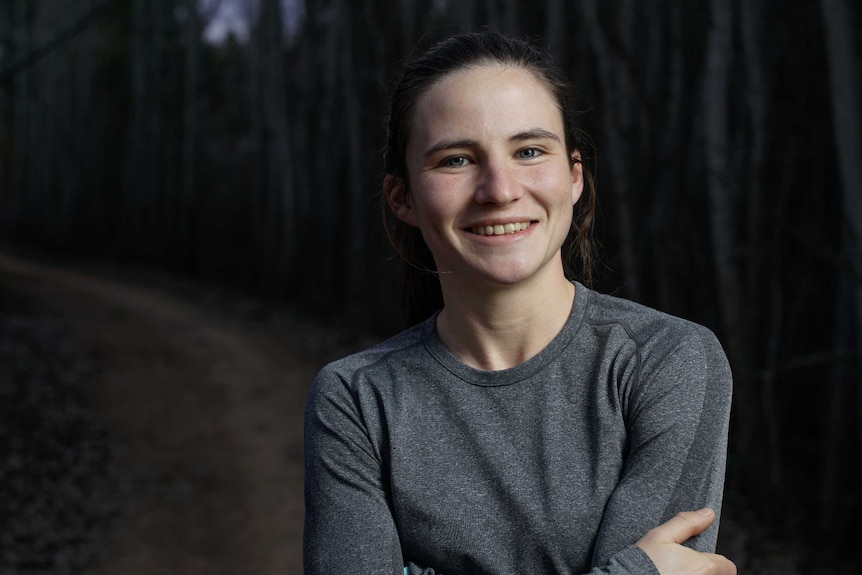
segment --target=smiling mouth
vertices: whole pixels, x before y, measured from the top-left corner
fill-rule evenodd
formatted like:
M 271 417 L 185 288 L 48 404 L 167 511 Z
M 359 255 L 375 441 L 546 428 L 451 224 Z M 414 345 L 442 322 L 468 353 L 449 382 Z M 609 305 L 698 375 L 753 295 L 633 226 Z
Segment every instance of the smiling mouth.
M 526 229 L 533 223 L 529 221 L 524 222 L 514 222 L 505 224 L 501 224 L 480 226 L 475 226 L 469 229 L 472 233 L 483 236 L 502 235 L 517 233 Z

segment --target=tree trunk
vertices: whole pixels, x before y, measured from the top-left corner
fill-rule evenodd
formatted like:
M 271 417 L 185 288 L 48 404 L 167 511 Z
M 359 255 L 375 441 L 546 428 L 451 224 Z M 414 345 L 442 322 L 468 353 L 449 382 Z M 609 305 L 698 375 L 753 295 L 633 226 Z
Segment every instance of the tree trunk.
M 761 383 L 761 399 L 768 467 L 767 477 L 772 489 L 780 491 L 783 487 L 780 456 L 780 426 L 775 397 L 776 372 L 782 334 L 784 330 L 782 285 L 780 280 L 781 236 L 786 208 L 786 194 L 779 198 L 777 205 L 770 205 L 769 218 L 765 221 L 763 192 L 760 179 L 766 142 L 766 110 L 768 99 L 768 88 L 763 55 L 764 39 L 764 6 L 763 0 L 747 0 L 739 3 L 742 52 L 745 75 L 745 94 L 748 130 L 747 149 L 744 155 L 745 169 L 745 184 L 748 215 L 746 244 L 750 246 L 745 267 L 745 281 L 739 284 L 740 289 L 745 288 L 748 295 L 741 297 L 739 315 L 749 320 L 740 323 L 739 329 L 746 329 L 746 342 L 753 342 L 758 335 L 752 326 L 769 325 L 764 337 L 768 342 L 764 372 L 766 376 Z M 770 306 L 758 309 L 756 296 L 766 284 L 770 286 Z M 774 229 L 772 238 L 764 237 L 763 231 L 771 225 Z M 768 320 L 763 316 L 768 313 Z
M 293 170 L 294 180 L 293 184 L 298 222 L 300 226 L 299 233 L 304 233 L 308 229 L 313 229 L 312 214 L 314 199 L 311 170 L 300 167 L 313 165 L 313 150 L 314 141 L 310 128 L 315 118 L 313 112 L 316 102 L 317 68 L 314 64 L 314 54 L 316 50 L 315 28 L 309 24 L 311 18 L 306 16 L 307 23 L 302 32 L 303 36 L 300 41 L 296 80 L 292 82 L 293 90 L 293 101 L 295 105 L 295 115 L 291 120 L 291 129 L 294 164 L 301 168 Z
M 50 130 L 48 123 L 53 120 L 53 115 L 45 107 L 46 96 L 51 93 L 50 81 L 52 76 L 50 66 L 52 62 L 43 60 L 33 66 L 33 72 L 31 78 L 34 98 L 30 103 L 32 111 L 29 117 L 30 147 L 26 154 L 30 157 L 27 192 L 28 204 L 28 218 L 30 229 L 40 235 L 55 225 L 56 207 L 49 182 L 49 175 L 54 165 L 52 156 L 53 138 L 48 139 Z M 34 27 L 34 45 L 40 45 L 47 36 L 43 17 L 45 9 L 44 2 L 36 5 Z M 40 217 L 35 217 L 39 205 L 44 206 Z
M 251 232 L 254 257 L 254 268 L 257 284 L 264 282 L 263 271 L 269 258 L 266 253 L 266 234 L 263 224 L 265 217 L 266 179 L 266 169 L 263 150 L 264 150 L 265 126 L 261 80 L 263 61 L 263 41 L 260 36 L 260 10 L 256 8 L 256 4 L 250 3 L 244 5 L 244 16 L 251 35 L 247 47 L 248 65 L 248 103 L 249 131 L 252 143 L 251 150 L 252 159 L 251 172 L 251 179 L 249 183 L 247 224 Z
M 674 261 L 667 255 L 686 251 L 679 236 L 671 227 L 670 222 L 673 195 L 677 188 L 685 170 L 681 157 L 684 149 L 682 127 L 684 52 L 682 44 L 682 18 L 679 0 L 670 2 L 667 30 L 662 30 L 661 17 L 649 11 L 655 45 L 660 45 L 661 39 L 666 35 L 668 40 L 667 70 L 657 64 L 648 68 L 646 82 L 657 81 L 657 85 L 667 82 L 666 108 L 661 111 L 663 119 L 657 122 L 661 126 L 656 157 L 661 168 L 653 175 L 656 179 L 654 199 L 650 202 L 648 224 L 653 247 L 654 282 L 659 309 L 673 313 L 683 313 L 673 308 L 677 300 L 672 275 Z M 651 129 L 643 131 L 652 134 L 657 132 Z
M 514 6 L 506 0 L 482 0 L 479 17 L 483 25 L 487 25 L 494 29 L 506 32 L 514 32 L 515 22 L 515 17 Z
M 564 65 L 566 52 L 566 18 L 565 9 L 566 3 L 562 0 L 546 0 L 545 38 L 548 46 L 559 66 L 563 69 Z
M 196 210 L 197 166 L 196 158 L 198 133 L 197 124 L 197 95 L 200 41 L 200 26 L 197 0 L 185 0 L 185 8 L 187 12 L 185 26 L 185 67 L 183 157 L 183 174 L 180 216 L 178 234 L 184 254 L 184 267 L 188 270 L 195 269 L 197 216 Z
M 457 27 L 459 32 L 466 32 L 471 30 L 474 24 L 477 0 L 458 0 L 450 10 L 450 16 L 453 22 Z
M 740 281 L 735 254 L 735 222 L 737 211 L 734 189 L 729 179 L 729 122 L 728 113 L 729 77 L 732 61 L 732 29 L 733 7 L 731 0 L 710 0 L 710 28 L 708 34 L 703 86 L 703 116 L 705 124 L 705 147 L 710 235 L 719 311 L 724 344 L 734 370 L 735 445 L 737 450 L 748 458 L 742 464 L 746 469 L 760 458 L 759 445 L 753 445 L 755 437 L 753 428 L 757 420 L 756 409 L 759 400 L 754 390 L 744 337 L 748 329 L 740 318 Z
M 289 148 L 286 81 L 285 74 L 283 23 L 280 0 L 261 0 L 256 13 L 248 14 L 254 30 L 250 44 L 251 92 L 250 103 L 251 127 L 254 140 L 255 178 L 253 185 L 252 226 L 256 230 L 257 250 L 260 258 L 258 266 L 262 283 L 280 289 L 293 256 L 292 238 L 294 233 L 292 184 L 290 176 L 291 160 Z
M 710 0 L 711 27 L 708 34 L 703 91 L 703 115 L 705 123 L 705 150 L 710 218 L 710 229 L 716 278 L 718 282 L 719 305 L 724 332 L 735 342 L 738 335 L 734 332 L 738 323 L 735 316 L 739 306 L 738 288 L 739 282 L 733 253 L 734 207 L 731 201 L 734 192 L 730 188 L 726 167 L 729 160 L 728 141 L 728 107 L 729 73 L 731 64 L 732 6 L 730 0 Z
M 627 296 L 635 300 L 641 300 L 641 290 L 637 263 L 634 221 L 632 212 L 630 175 L 632 167 L 629 163 L 624 135 L 630 128 L 631 91 L 624 65 L 615 58 L 604 36 L 600 22 L 596 0 L 580 0 L 579 4 L 581 17 L 588 34 L 589 43 L 595 56 L 605 108 L 602 112 L 601 123 L 605 137 L 605 146 L 611 167 L 611 188 L 616 206 L 618 231 L 620 239 L 620 252 Z
M 843 390 L 844 385 L 852 385 L 857 394 L 858 445 L 862 445 L 862 397 L 862 164 L 858 161 L 862 156 L 862 95 L 859 85 L 859 61 L 853 23 L 855 19 L 849 2 L 845 0 L 821 0 L 826 42 L 833 116 L 833 122 L 841 181 L 842 215 L 842 248 L 843 262 L 841 286 L 847 295 L 841 299 L 840 317 L 852 318 L 853 326 L 841 330 L 843 341 L 839 344 L 842 351 L 856 358 L 854 375 L 851 367 L 837 370 L 833 393 L 839 403 L 847 395 Z
M 148 146 L 146 123 L 148 119 L 147 108 L 150 104 L 148 89 L 148 57 L 153 47 L 148 46 L 147 35 L 148 21 L 146 11 L 148 0 L 133 0 L 131 30 L 132 37 L 130 55 L 131 92 L 130 121 L 124 169 L 124 182 L 123 205 L 119 220 L 121 224 L 119 230 L 123 237 L 123 243 L 129 244 L 136 237 L 140 237 L 142 232 L 141 217 L 143 190 L 150 186 L 150 180 L 153 176 L 145 161 Z
M 268 250 L 274 259 L 271 264 L 275 273 L 275 285 L 284 286 L 287 280 L 287 272 L 293 260 L 295 245 L 294 199 L 291 187 L 291 158 L 289 147 L 284 49 L 283 22 L 280 0 L 263 0 L 260 18 L 261 54 L 260 81 L 263 110 L 263 152 L 266 172 L 265 209 Z
M 859 61 L 854 42 L 853 16 L 849 3 L 844 0 L 822 0 L 821 4 L 825 25 L 834 128 L 841 180 L 843 225 L 846 231 L 845 256 L 850 268 L 846 272 L 854 276 L 857 333 L 862 333 L 862 163 L 858 162 L 862 154 L 862 96 L 859 86 Z M 862 347 L 856 350 L 862 355 Z M 858 340 L 862 345 L 862 336 Z
M 321 284 L 326 285 L 336 281 L 332 267 L 334 249 L 338 231 L 335 214 L 340 213 L 337 196 L 337 170 L 333 167 L 343 164 L 344 147 L 337 145 L 341 141 L 338 110 L 337 106 L 339 57 L 338 52 L 338 31 L 335 22 L 336 14 L 326 19 L 320 18 L 318 28 L 317 68 L 321 80 L 318 107 L 318 150 L 326 148 L 327 153 L 316 153 L 314 159 L 314 167 L 317 178 L 317 201 L 315 223 L 319 228 L 322 241 L 323 252 L 320 259 Z
M 94 32 L 90 28 L 82 33 L 76 42 L 76 50 L 74 58 L 77 63 L 73 85 L 69 88 L 73 93 L 72 100 L 73 104 L 70 108 L 69 136 L 66 148 L 75 152 L 67 154 L 67 161 L 70 165 L 69 169 L 73 174 L 70 192 L 72 202 L 68 234 L 85 226 L 80 223 L 87 220 L 91 200 L 90 190 L 94 189 L 94 152 L 97 148 L 96 135 L 91 128 L 93 124 L 91 115 L 93 102 L 93 48 Z M 91 9 L 93 2 L 87 1 L 81 11 Z
M 3 223 L 8 214 L 12 194 L 10 173 L 11 161 L 11 142 L 15 139 L 9 121 L 13 113 L 11 91 L 9 84 L 0 83 L 0 229 L 9 229 Z M 10 56 L 14 57 L 14 49 L 12 41 L 13 2 L 0 6 L 0 52 L 6 59 L 11 60 Z M 5 62 L 1 58 L 0 63 Z
M 15 82 L 15 150 L 12 161 L 12 188 L 16 193 L 10 213 L 10 231 L 14 234 L 21 229 L 28 203 L 29 169 L 32 159 L 29 155 L 33 138 L 31 116 L 35 113 L 33 109 L 33 68 L 28 66 L 19 72 Z M 18 41 L 22 53 L 28 53 L 34 47 L 33 34 L 33 25 L 35 2 L 27 2 L 17 14 L 17 20 L 23 23 Z
M 347 253 L 341 252 L 346 258 L 346 267 L 343 285 L 354 286 L 362 284 L 364 245 L 364 222 L 362 174 L 359 163 L 361 157 L 362 143 L 359 97 L 362 92 L 354 72 L 358 67 L 354 62 L 354 56 L 358 43 L 354 39 L 352 33 L 352 23 L 358 20 L 358 15 L 350 15 L 351 8 L 343 4 L 339 7 L 344 13 L 344 17 L 339 20 L 343 29 L 340 38 L 344 43 L 340 52 L 340 80 L 344 118 L 343 125 L 343 144 L 345 148 L 345 189 L 348 207 L 347 228 L 348 246 Z M 359 302 L 351 301 L 360 291 L 355 289 L 348 289 L 345 295 L 349 309 L 354 309 Z

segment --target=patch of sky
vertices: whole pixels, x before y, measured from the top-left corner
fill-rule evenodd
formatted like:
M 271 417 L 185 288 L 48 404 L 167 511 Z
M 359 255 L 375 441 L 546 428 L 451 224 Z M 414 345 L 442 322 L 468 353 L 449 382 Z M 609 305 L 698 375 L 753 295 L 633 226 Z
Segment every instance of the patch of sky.
M 206 19 L 206 27 L 204 31 L 204 36 L 207 41 L 213 43 L 220 43 L 226 40 L 229 35 L 233 35 L 238 41 L 243 42 L 247 40 L 253 23 L 259 13 L 261 0 L 198 0 L 201 12 Z M 280 0 L 282 10 L 283 30 L 286 38 L 291 38 L 298 32 L 305 16 L 305 0 Z

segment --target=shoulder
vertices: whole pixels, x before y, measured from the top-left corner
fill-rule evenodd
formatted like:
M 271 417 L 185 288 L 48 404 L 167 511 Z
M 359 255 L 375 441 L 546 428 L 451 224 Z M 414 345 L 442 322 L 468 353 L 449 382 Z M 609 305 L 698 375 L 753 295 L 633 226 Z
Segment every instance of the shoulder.
M 385 368 L 387 363 L 402 361 L 406 357 L 414 356 L 424 349 L 424 343 L 429 323 L 434 319 L 429 319 L 369 348 L 328 363 L 318 373 L 312 385 L 311 395 L 333 387 L 352 387 L 359 374 L 377 368 Z
M 424 353 L 427 321 L 372 347 L 329 363 L 320 370 L 311 385 L 305 405 L 305 431 L 306 443 L 310 446 L 328 436 L 350 437 L 352 442 L 368 451 L 367 443 L 372 437 L 379 440 L 383 424 L 383 414 L 387 405 L 391 406 L 398 393 L 399 382 L 403 380 L 403 372 L 399 366 L 413 362 Z
M 691 374 L 708 372 L 729 380 L 730 374 L 726 356 L 719 340 L 709 328 L 629 300 L 596 292 L 590 290 L 585 322 L 595 333 L 607 338 L 623 342 L 636 353 L 643 372 L 652 372 L 669 367 L 679 370 L 690 370 Z
M 617 328 L 620 332 L 617 336 L 629 338 L 633 344 L 642 349 L 655 347 L 666 348 L 671 351 L 681 345 L 687 345 L 712 350 L 721 350 L 721 345 L 715 335 L 709 328 L 693 322 L 632 301 L 590 290 L 589 305 L 585 320 L 587 324 L 594 328 L 609 327 Z
M 632 364 L 631 378 L 620 382 L 620 394 L 634 415 L 651 406 L 664 418 L 672 412 L 700 413 L 707 406 L 708 411 L 724 417 L 729 408 L 732 391 L 732 375 L 725 353 L 716 335 L 707 327 L 622 298 L 591 292 L 585 321 L 596 336 L 605 338 L 605 346 L 630 359 Z M 673 398 L 665 408 L 662 398 Z

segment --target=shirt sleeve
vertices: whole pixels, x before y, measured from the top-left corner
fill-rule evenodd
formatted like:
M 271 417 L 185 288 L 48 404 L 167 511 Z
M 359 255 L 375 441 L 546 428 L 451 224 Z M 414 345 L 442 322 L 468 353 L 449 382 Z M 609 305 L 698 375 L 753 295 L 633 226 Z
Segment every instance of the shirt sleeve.
M 722 500 L 731 394 L 731 373 L 725 354 L 712 332 L 697 325 L 694 332 L 661 357 L 645 357 L 633 386 L 628 392 L 625 414 L 628 442 L 625 464 L 619 482 L 606 506 L 594 548 L 593 565 L 604 565 L 621 549 L 634 543 L 647 532 L 681 511 L 710 507 L 716 511 L 716 519 L 706 531 L 686 542 L 686 546 L 698 551 L 714 552 L 717 539 L 720 510 Z
M 605 565 L 594 567 L 586 575 L 660 575 L 650 558 L 637 545 L 630 545 L 612 557 Z M 404 570 L 404 575 L 445 575 L 441 573 L 436 573 L 433 568 L 422 568 L 411 562 Z
M 305 575 L 333 575 L 337 573 L 380 574 L 402 574 L 404 566 L 397 532 L 387 495 L 388 491 L 379 457 L 373 446 L 349 388 L 338 376 L 325 368 L 317 377 L 311 388 L 306 408 L 304 436 L 305 478 L 305 516 L 303 542 L 303 562 Z

